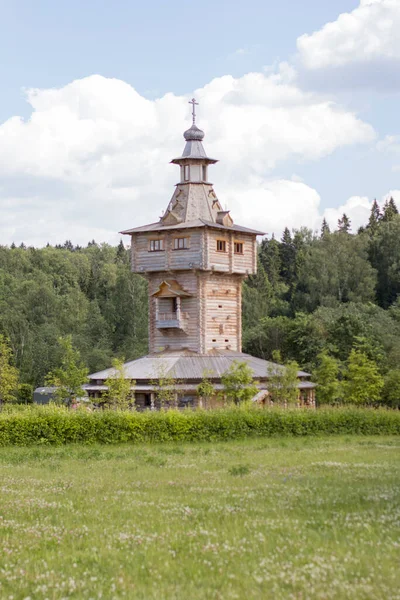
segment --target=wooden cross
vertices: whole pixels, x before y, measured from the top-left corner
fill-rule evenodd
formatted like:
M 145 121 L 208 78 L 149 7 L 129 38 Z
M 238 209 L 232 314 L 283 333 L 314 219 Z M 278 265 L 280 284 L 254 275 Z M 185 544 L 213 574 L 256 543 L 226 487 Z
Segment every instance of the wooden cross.
M 196 113 L 195 110 L 195 106 L 199 104 L 200 103 L 196 102 L 195 98 L 191 98 L 193 99 L 187 103 L 192 104 L 192 114 L 193 124 L 195 124 Z

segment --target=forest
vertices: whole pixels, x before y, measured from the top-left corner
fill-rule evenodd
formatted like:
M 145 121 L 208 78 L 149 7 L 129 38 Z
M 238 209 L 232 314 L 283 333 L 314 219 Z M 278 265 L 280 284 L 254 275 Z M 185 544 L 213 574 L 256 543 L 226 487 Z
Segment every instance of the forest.
M 383 394 L 385 403 L 398 406 L 400 391 L 400 216 L 395 201 L 391 197 L 382 208 L 374 201 L 368 223 L 354 233 L 346 214 L 341 218 L 335 231 L 331 231 L 324 219 L 319 233 L 306 228 L 291 231 L 286 227 L 280 239 L 266 238 L 259 244 L 258 273 L 243 284 L 243 351 L 270 360 L 278 350 L 285 361 L 296 360 L 301 368 L 315 374 L 321 366 L 321 357 L 329 360 L 339 379 L 349 364 L 349 358 L 357 352 L 367 358 L 385 382 Z M 39 248 L 20 246 L 0 246 L 0 334 L 8 340 L 21 382 L 35 387 L 43 384 L 48 373 L 59 366 L 61 358 L 60 337 L 69 335 L 90 373 L 108 367 L 116 357 L 130 360 L 147 353 L 147 284 L 144 278 L 130 272 L 129 251 L 122 242 L 116 247 L 90 241 L 86 247 L 78 247 L 67 241 L 61 245 Z

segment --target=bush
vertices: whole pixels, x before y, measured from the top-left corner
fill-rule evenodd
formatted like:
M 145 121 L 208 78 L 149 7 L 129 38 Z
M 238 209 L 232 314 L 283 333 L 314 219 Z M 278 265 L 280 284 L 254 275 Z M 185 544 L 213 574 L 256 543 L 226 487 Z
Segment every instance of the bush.
M 0 446 L 13 445 L 91 443 L 116 444 L 120 443 L 214 441 L 230 440 L 248 437 L 328 435 L 340 434 L 383 435 L 400 435 L 400 412 L 384 409 L 350 408 L 323 408 L 315 411 L 297 409 L 289 410 L 252 408 L 248 409 L 238 408 L 208 411 L 183 411 L 147 412 L 143 413 L 115 411 L 88 412 L 84 409 L 73 411 L 60 407 L 51 406 L 27 407 L 22 410 L 7 410 L 0 413 Z

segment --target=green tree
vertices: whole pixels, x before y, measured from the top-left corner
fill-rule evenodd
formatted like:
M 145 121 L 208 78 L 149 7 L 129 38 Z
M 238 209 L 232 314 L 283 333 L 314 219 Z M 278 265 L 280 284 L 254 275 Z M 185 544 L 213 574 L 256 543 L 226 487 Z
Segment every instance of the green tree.
M 18 385 L 18 403 L 25 404 L 32 404 L 33 402 L 33 386 L 29 384 L 22 383 Z
M 378 203 L 377 203 L 376 198 L 373 202 L 368 223 L 367 228 L 371 237 L 375 235 L 378 230 L 380 222 L 382 217 Z
M 394 369 L 389 371 L 385 378 L 384 386 L 382 394 L 384 404 L 393 408 L 400 409 L 400 369 Z
M 323 238 L 330 234 L 330 228 L 328 223 L 325 218 L 324 218 L 322 222 L 321 229 L 321 237 Z
M 384 205 L 382 219 L 383 222 L 389 222 L 393 220 L 399 213 L 399 212 L 392 196 L 390 199 L 387 199 Z
M 344 398 L 345 402 L 353 404 L 365 404 L 377 402 L 381 400 L 382 389 L 384 385 L 384 380 L 375 362 L 368 358 L 366 354 L 353 348 L 348 359 L 347 368 L 345 372 L 345 379 L 343 384 L 344 390 Z
M 369 249 L 369 254 L 370 262 L 377 272 L 377 277 L 376 298 L 379 305 L 384 308 L 388 308 L 397 298 L 400 294 L 400 215 L 395 215 L 389 220 L 382 219 L 378 232 L 370 242 Z
M 299 309 L 311 312 L 321 305 L 332 306 L 338 303 L 353 301 L 358 302 L 367 302 L 373 300 L 375 294 L 376 272 L 371 266 L 368 260 L 368 239 L 361 236 L 344 235 L 338 231 L 330 235 L 311 242 L 304 256 L 298 276 L 298 290 L 297 294 Z
M 340 397 L 339 368 L 339 361 L 328 354 L 327 350 L 325 348 L 318 356 L 318 365 L 314 372 L 314 379 L 318 386 L 316 392 L 317 398 L 320 404 L 333 404 L 337 403 Z
M 207 408 L 211 398 L 215 395 L 215 388 L 213 384 L 210 379 L 212 372 L 206 370 L 203 374 L 202 380 L 197 387 L 197 394 L 200 400 L 200 407 Z
M 178 401 L 178 386 L 181 382 L 175 378 L 173 370 L 171 372 L 166 364 L 161 363 L 158 368 L 157 377 L 149 383 L 154 389 L 155 402 L 162 411 L 163 409 L 177 407 Z
M 258 392 L 257 382 L 253 378 L 254 371 L 244 362 L 235 361 L 232 362 L 230 368 L 221 376 L 221 382 L 223 386 L 224 394 L 229 401 L 238 404 L 250 401 Z
M 292 405 L 296 404 L 298 400 L 298 372 L 299 368 L 296 361 L 288 361 L 283 365 L 280 351 L 273 351 L 273 362 L 268 365 L 267 373 L 269 394 L 271 399 L 274 403 Z
M 347 215 L 344 213 L 340 219 L 338 221 L 338 231 L 342 233 L 350 233 L 351 227 L 351 222 Z
M 12 363 L 13 356 L 11 348 L 8 341 L 4 335 L 0 334 L 0 404 L 15 401 L 18 385 L 18 370 Z
M 62 351 L 61 362 L 61 366 L 49 373 L 46 379 L 46 384 L 57 388 L 54 395 L 55 399 L 68 405 L 70 405 L 75 399 L 84 395 L 84 392 L 82 388 L 83 384 L 87 382 L 88 374 L 87 368 L 82 364 L 79 351 L 74 348 L 72 344 L 72 336 L 68 336 L 59 338 L 59 344 Z
M 122 410 L 126 410 L 134 405 L 134 387 L 136 382 L 127 378 L 124 365 L 124 360 L 116 358 L 112 360 L 112 364 L 114 371 L 112 375 L 104 382 L 107 387 L 107 391 L 104 395 L 104 402 L 111 407 Z

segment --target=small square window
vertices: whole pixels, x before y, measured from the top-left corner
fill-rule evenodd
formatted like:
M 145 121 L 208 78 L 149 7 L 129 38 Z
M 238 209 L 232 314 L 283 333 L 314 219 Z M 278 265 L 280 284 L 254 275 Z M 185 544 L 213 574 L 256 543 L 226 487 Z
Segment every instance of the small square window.
M 224 240 L 217 240 L 217 251 L 220 252 L 226 252 L 226 241 Z
M 235 240 L 234 245 L 234 253 L 237 254 L 243 254 L 243 249 L 244 245 L 243 242 L 236 242 Z
M 164 249 L 164 239 L 162 238 L 158 239 L 153 239 L 149 241 L 149 250 L 150 252 L 163 251 Z
M 184 237 L 180 238 L 174 238 L 174 246 L 173 246 L 175 250 L 181 249 L 185 249 L 189 248 L 189 238 L 187 237 Z

